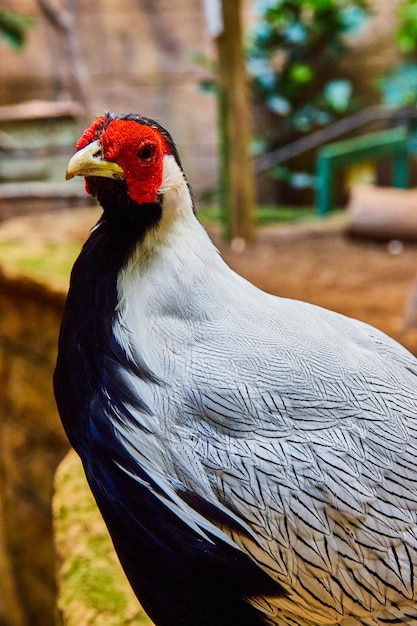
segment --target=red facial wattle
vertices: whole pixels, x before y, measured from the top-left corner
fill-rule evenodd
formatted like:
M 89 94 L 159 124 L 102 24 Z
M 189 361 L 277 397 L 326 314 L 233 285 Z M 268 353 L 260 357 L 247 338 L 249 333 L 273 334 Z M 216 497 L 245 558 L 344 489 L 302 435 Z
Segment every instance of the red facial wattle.
M 77 149 L 81 149 L 93 141 L 98 140 L 102 147 L 102 158 L 107 161 L 112 161 L 118 164 L 123 170 L 129 197 L 140 204 L 156 202 L 162 181 L 163 171 L 163 157 L 170 152 L 169 145 L 161 133 L 153 127 L 130 120 L 114 120 L 105 127 L 106 117 L 102 116 L 96 120 L 83 134 L 77 144 Z M 87 178 L 86 183 L 86 190 L 90 192 Z
M 104 126 L 106 122 L 106 116 L 102 115 L 95 120 L 91 126 L 86 129 L 78 140 L 76 144 L 76 150 L 79 151 L 93 141 L 97 139 L 100 134 L 100 131 Z

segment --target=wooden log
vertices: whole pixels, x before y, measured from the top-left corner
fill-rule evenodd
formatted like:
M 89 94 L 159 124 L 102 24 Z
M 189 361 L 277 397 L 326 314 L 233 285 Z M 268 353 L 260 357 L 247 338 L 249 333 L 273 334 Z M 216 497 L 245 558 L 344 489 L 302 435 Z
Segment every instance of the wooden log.
M 0 223 L 4 220 L 23 215 L 39 213 L 50 211 L 55 211 L 78 206 L 88 206 L 94 203 L 91 197 L 86 194 L 82 184 L 73 184 L 66 182 L 54 182 L 32 181 L 34 182 L 5 183 L 0 185 Z
M 25 199 L 29 200 L 34 199 L 53 199 L 66 198 L 83 199 L 87 205 L 89 201 L 88 197 L 82 184 L 68 184 L 68 182 L 56 182 L 27 181 L 23 182 L 13 182 L 0 184 L 0 200 L 10 200 Z
M 358 185 L 351 189 L 349 202 L 347 208 L 347 233 L 351 236 L 367 238 L 382 241 L 389 241 L 395 239 L 403 241 L 417 241 L 417 190 L 409 190 L 386 187 L 378 187 L 370 185 Z
M 402 330 L 406 332 L 417 329 L 417 273 L 412 285 L 409 298 L 404 312 L 403 319 Z
M 52 119 L 67 117 L 77 119 L 85 112 L 79 102 L 71 101 L 52 101 L 33 100 L 17 104 L 0 106 L 0 122 L 11 121 L 19 121 Z

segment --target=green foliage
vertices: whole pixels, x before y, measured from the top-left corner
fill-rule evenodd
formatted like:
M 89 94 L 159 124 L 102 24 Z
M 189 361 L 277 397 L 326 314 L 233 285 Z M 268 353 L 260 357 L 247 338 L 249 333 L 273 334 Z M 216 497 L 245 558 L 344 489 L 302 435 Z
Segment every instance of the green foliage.
M 407 62 L 400 64 L 388 73 L 378 79 L 377 83 L 382 95 L 383 102 L 387 105 L 397 108 L 405 106 L 414 105 L 417 103 L 417 64 L 412 62 Z
M 399 6 L 397 10 L 397 15 L 399 23 L 395 35 L 395 39 L 400 50 L 404 54 L 409 54 L 417 51 L 417 0 L 404 0 Z
M 27 17 L 5 8 L 0 8 L 0 35 L 13 49 L 20 49 L 25 45 L 27 30 L 33 25 L 33 21 Z
M 339 72 L 338 62 L 346 52 L 345 36 L 359 29 L 370 12 L 368 0 L 258 0 L 257 5 L 259 21 L 252 34 L 248 52 L 248 65 L 258 97 L 264 104 L 272 118 L 272 123 L 264 138 L 264 151 L 292 141 L 303 134 L 310 132 L 351 111 L 355 107 L 354 90 L 350 81 Z
M 404 0 L 399 5 L 396 12 L 398 22 L 395 32 L 395 40 L 399 49 L 403 56 L 404 60 L 388 72 L 378 79 L 377 83 L 380 90 L 384 103 L 394 107 L 399 107 L 413 105 L 417 104 L 417 64 L 416 60 L 417 52 L 417 0 Z

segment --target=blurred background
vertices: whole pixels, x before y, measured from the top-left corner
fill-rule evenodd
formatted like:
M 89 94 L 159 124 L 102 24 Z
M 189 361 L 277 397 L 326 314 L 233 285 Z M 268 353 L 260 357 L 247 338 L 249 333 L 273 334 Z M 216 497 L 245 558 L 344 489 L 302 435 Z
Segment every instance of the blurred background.
M 84 127 L 105 110 L 140 113 L 160 121 L 172 134 L 197 201 L 198 215 L 229 264 L 261 287 L 275 294 L 308 300 L 374 324 L 417 353 L 415 272 L 417 267 L 417 0 L 163 0 L 2 0 L 0 8 L 0 390 L 0 626 L 48 626 L 54 624 L 141 624 L 147 620 L 126 587 L 76 460 L 71 455 L 56 412 L 51 386 L 59 324 L 72 263 L 100 211 L 85 195 L 82 180 L 65 181 L 65 166 Z
M 0 105 L 20 104 L 34 100 L 67 103 L 67 112 L 82 125 L 106 109 L 118 111 L 139 111 L 158 120 L 169 129 L 179 145 L 189 180 L 197 194 L 214 192 L 218 173 L 218 100 L 220 76 L 215 15 L 219 2 L 171 2 L 143 0 L 122 0 L 116 5 L 105 0 L 98 6 L 89 1 L 16 0 L 2 3 L 0 25 L 2 37 Z M 267 153 L 372 105 L 386 105 L 396 108 L 415 104 L 417 81 L 417 11 L 414 1 L 363 0 L 286 2 L 243 0 L 239 3 L 243 26 L 243 51 L 250 94 L 253 131 L 251 150 L 256 156 Z M 304 150 L 296 162 L 287 160 L 279 163 L 257 182 L 261 202 L 298 204 L 313 197 L 299 190 L 313 188 L 311 156 Z M 2 126 L 11 120 L 13 110 L 0 110 Z M 361 130 L 378 115 L 375 111 L 363 124 Z M 49 114 L 33 108 L 31 115 Z M 230 37 L 236 34 L 232 26 Z

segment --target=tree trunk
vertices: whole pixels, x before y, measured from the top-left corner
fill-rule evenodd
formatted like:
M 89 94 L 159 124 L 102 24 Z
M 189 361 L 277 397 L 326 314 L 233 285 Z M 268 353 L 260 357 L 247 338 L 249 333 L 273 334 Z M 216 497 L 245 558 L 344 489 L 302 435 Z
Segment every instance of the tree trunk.
M 221 164 L 223 171 L 221 175 L 227 223 L 225 235 L 228 240 L 250 241 L 255 235 L 254 222 L 255 190 L 250 150 L 251 130 L 251 120 L 242 39 L 242 33 L 241 0 L 222 0 L 223 16 L 223 33 L 216 39 L 217 45 L 219 69 L 220 108 L 222 144 Z

